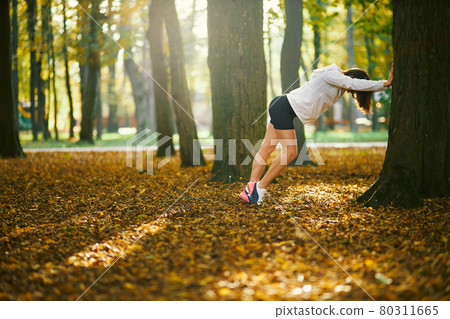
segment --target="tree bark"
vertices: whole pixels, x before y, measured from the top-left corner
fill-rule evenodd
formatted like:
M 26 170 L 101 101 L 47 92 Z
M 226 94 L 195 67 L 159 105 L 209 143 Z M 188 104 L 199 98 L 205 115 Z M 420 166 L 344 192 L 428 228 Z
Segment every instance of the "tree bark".
M 168 37 L 170 54 L 171 91 L 174 102 L 178 105 L 173 105 L 180 143 L 180 150 L 181 164 L 183 167 L 194 166 L 194 153 L 196 149 L 200 156 L 200 165 L 206 165 L 197 134 L 197 130 L 193 116 L 186 75 L 184 53 L 180 27 L 174 0 L 166 0 L 165 5 L 165 23 Z
M 37 88 L 38 100 L 38 122 L 39 130 L 43 132 L 43 136 L 44 140 L 48 140 L 51 137 L 48 126 L 48 117 L 50 106 L 50 75 L 51 71 L 50 64 L 49 43 L 48 39 L 49 35 L 50 17 L 51 14 L 49 10 L 49 0 L 43 0 L 40 4 L 41 8 L 41 18 L 42 22 L 41 27 L 41 34 L 39 47 L 38 68 L 38 84 Z M 46 71 L 44 74 L 44 66 L 46 66 Z M 46 78 L 42 77 L 45 73 Z M 46 93 L 48 93 L 48 99 L 46 94 Z M 44 59 L 46 56 L 46 62 Z
M 17 126 L 14 116 L 14 98 L 13 94 L 11 65 L 10 20 L 9 13 L 10 15 L 9 1 L 0 1 L 0 74 L 2 75 L 0 78 L 0 95 L 2 98 L 0 101 L 0 158 L 19 157 L 25 157 L 19 141 Z
M 283 93 L 286 94 L 300 86 L 300 78 L 299 73 L 301 58 L 301 51 L 303 32 L 303 0 L 285 0 L 285 6 L 286 26 L 284 39 L 282 47 L 280 65 L 282 88 Z M 297 118 L 294 119 L 294 124 L 297 140 L 297 144 L 298 150 L 301 150 L 306 142 L 304 127 L 303 123 Z M 298 161 L 298 157 L 289 164 L 294 167 L 298 162 L 299 165 L 314 164 L 308 154 L 308 158 L 303 158 Z
M 113 48 L 108 51 L 109 73 L 108 87 L 107 102 L 109 109 L 107 128 L 107 131 L 113 133 L 117 132 L 119 127 L 118 123 L 117 112 L 118 104 L 118 99 L 116 89 L 116 65 L 118 54 L 118 50 L 114 49 L 114 48 L 118 48 L 116 44 L 112 42 Z M 112 9 L 113 7 L 113 0 L 108 0 L 108 30 L 110 35 L 114 32 L 112 28 L 114 22 Z
M 393 0 L 393 40 L 395 73 L 394 77 L 388 146 L 383 168 L 377 181 L 357 200 L 367 206 L 376 207 L 389 204 L 410 208 L 420 206 L 422 202 L 421 197 L 449 196 L 450 184 L 449 129 L 450 125 L 449 75 L 436 76 L 449 68 L 449 7 L 445 0 L 424 1 L 414 0 L 409 1 Z
M 12 3 L 12 33 L 11 37 L 12 51 L 12 82 L 13 88 L 14 110 L 14 116 L 16 123 L 17 130 L 19 129 L 18 124 L 18 110 L 19 98 L 18 100 L 19 92 L 19 81 L 18 58 L 17 54 L 18 48 L 18 12 L 17 14 L 18 0 L 12 0 L 11 5 Z
M 135 100 L 136 112 L 137 128 L 138 132 L 151 127 L 150 122 L 150 108 L 148 95 L 148 91 L 146 83 L 146 78 L 144 74 L 140 72 L 137 66 L 134 61 L 126 57 L 124 63 L 126 73 L 130 80 L 132 86 L 133 94 L 134 102 Z M 172 145 L 172 151 L 174 150 Z
M 109 66 L 109 71 L 108 94 L 108 104 L 109 108 L 108 123 L 107 128 L 108 132 L 117 132 L 119 127 L 118 123 L 117 112 L 117 103 L 118 99 L 115 84 L 116 78 L 115 73 L 116 75 L 115 56 L 113 62 Z
M 27 0 L 27 23 L 28 41 L 30 49 L 30 87 L 29 92 L 30 102 L 31 106 L 30 107 L 32 127 L 33 141 L 38 141 L 38 130 L 35 113 L 36 109 L 36 86 L 37 81 L 36 58 L 35 28 L 36 22 L 36 0 Z
M 98 37 L 99 28 L 95 21 L 98 21 L 99 17 L 99 1 L 92 1 L 91 16 L 94 18 L 89 21 L 89 33 L 87 59 L 87 75 L 84 100 L 82 106 L 82 116 L 80 137 L 80 141 L 92 143 L 94 142 L 93 137 L 93 131 L 95 115 L 95 108 L 98 91 L 99 74 L 100 64 L 100 57 L 98 43 L 99 35 Z
M 217 157 L 213 167 L 214 176 L 211 181 L 219 181 L 229 183 L 242 179 L 248 179 L 251 171 L 251 160 L 248 149 L 240 139 L 247 139 L 253 145 L 263 138 L 266 127 L 266 116 L 262 117 L 256 121 L 267 109 L 266 66 L 264 54 L 263 29 L 263 0 L 250 1 L 208 0 L 208 34 L 209 48 L 208 63 L 210 71 L 213 115 L 213 131 L 214 139 L 223 139 L 223 157 L 220 161 Z
M 98 82 L 97 83 L 97 89 L 95 102 L 96 122 L 96 140 L 100 140 L 102 139 L 103 129 L 103 119 L 102 104 L 101 87 L 100 83 L 101 75 L 101 69 L 99 66 L 97 73 Z
M 55 140 L 58 141 L 59 137 L 57 125 L 58 103 L 57 97 L 56 80 L 56 65 L 54 45 L 54 38 L 51 12 L 52 8 L 52 4 L 51 0 L 48 0 L 48 9 L 50 13 L 49 18 L 49 39 L 48 39 L 51 58 L 52 63 L 51 66 L 51 74 L 53 97 L 54 105 L 54 124 Z
M 70 80 L 69 61 L 67 48 L 68 44 L 67 25 L 66 20 L 67 22 L 66 13 L 66 0 L 62 0 L 63 8 L 63 45 L 62 50 L 64 58 L 65 73 L 65 77 L 66 87 L 69 105 L 69 122 L 70 120 L 69 129 L 69 137 L 72 138 L 74 137 L 74 127 L 75 125 L 73 99 L 72 96 Z
M 167 94 L 168 88 L 168 75 L 167 66 L 165 62 L 165 54 L 163 42 L 163 24 L 164 26 L 163 16 L 164 0 L 152 0 L 151 3 L 149 13 L 149 28 L 148 37 L 150 45 L 151 65 L 152 65 L 153 77 L 157 84 L 155 87 L 155 102 L 157 125 L 157 131 L 161 134 L 160 138 L 167 136 L 172 137 L 174 132 L 172 107 Z M 171 139 L 162 145 L 158 145 L 157 156 L 165 156 L 165 150 L 169 147 L 172 153 L 174 152 L 173 139 Z

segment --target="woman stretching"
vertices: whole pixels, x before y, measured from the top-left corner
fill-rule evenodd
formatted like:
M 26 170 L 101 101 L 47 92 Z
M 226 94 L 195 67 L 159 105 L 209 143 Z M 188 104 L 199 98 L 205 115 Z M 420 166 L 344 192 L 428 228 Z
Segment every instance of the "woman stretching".
M 366 113 L 370 111 L 373 91 L 383 91 L 392 85 L 393 77 L 393 63 L 387 81 L 371 81 L 367 73 L 360 69 L 350 69 L 343 71 L 335 64 L 326 67 L 314 70 L 310 80 L 300 87 L 285 95 L 279 96 L 272 100 L 269 106 L 270 121 L 262 144 L 253 162 L 250 181 L 242 192 L 239 197 L 252 204 L 260 204 L 263 200 L 267 187 L 274 178 L 278 176 L 287 165 L 296 158 L 298 154 L 293 119 L 297 116 L 304 124 L 313 123 L 327 109 L 335 104 L 342 96 L 346 92 L 350 93 L 357 102 L 358 106 Z M 275 159 L 263 178 L 259 181 L 262 175 L 269 157 L 279 142 L 283 150 Z

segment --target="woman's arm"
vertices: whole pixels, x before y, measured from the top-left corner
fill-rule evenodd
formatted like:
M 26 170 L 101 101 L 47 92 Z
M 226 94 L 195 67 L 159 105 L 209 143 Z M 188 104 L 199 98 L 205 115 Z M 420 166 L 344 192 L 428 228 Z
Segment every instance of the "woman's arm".
M 392 83 L 393 75 L 390 74 L 390 75 L 387 81 L 383 80 L 377 81 L 353 78 L 344 74 L 337 70 L 330 70 L 324 73 L 324 80 L 328 83 L 334 86 L 348 90 L 353 91 L 382 91 L 387 89 Z M 391 72 L 393 74 L 393 67 L 391 67 Z

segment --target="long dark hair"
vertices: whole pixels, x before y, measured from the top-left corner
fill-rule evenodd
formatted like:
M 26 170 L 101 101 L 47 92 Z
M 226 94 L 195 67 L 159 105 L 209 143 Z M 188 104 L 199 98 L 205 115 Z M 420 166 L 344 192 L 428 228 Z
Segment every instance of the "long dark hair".
M 365 114 L 370 113 L 373 92 L 371 91 L 353 91 L 352 89 L 351 93 L 352 97 L 356 100 L 358 107 L 362 109 Z M 366 71 L 357 68 L 353 68 L 344 71 L 344 75 L 354 78 L 369 80 L 370 80 L 370 78 Z

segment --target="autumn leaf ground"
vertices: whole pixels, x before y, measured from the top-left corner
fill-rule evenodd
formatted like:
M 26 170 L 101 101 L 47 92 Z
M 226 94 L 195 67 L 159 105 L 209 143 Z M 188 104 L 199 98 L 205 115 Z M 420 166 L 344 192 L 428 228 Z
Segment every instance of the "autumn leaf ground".
M 450 199 L 426 199 L 424 208 L 408 210 L 389 207 L 375 210 L 359 206 L 353 202 L 378 176 L 384 157 L 384 149 L 321 149 L 326 166 L 288 168 L 269 189 L 271 196 L 263 206 L 250 206 L 237 198 L 245 183 L 224 184 L 208 182 L 212 161 L 208 166 L 181 169 L 176 159 L 151 176 L 125 166 L 125 153 L 32 153 L 26 159 L 4 160 L 0 161 L 0 300 L 151 300 L 372 300 L 450 300 L 448 245 Z

